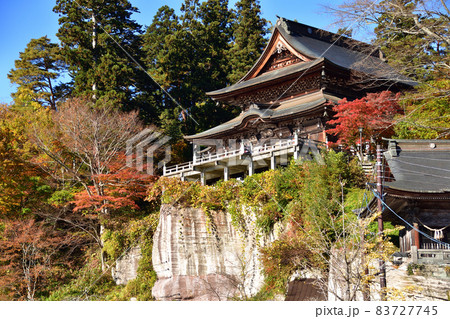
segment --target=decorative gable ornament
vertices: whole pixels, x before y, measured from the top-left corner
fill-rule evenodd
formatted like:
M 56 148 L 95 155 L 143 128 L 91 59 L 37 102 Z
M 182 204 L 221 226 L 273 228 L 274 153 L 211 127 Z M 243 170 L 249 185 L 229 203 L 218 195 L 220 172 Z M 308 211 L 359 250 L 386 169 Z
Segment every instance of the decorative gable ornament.
M 284 43 L 278 42 L 276 46 L 276 52 L 279 54 L 283 51 L 288 49 L 282 44 Z

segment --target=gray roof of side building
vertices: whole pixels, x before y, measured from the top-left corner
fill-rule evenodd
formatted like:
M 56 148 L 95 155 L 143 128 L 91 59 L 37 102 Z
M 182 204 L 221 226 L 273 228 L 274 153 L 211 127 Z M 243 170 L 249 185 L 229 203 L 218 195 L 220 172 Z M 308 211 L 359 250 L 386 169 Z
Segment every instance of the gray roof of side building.
M 389 188 L 412 192 L 425 193 L 441 193 L 450 192 L 450 140 L 389 140 L 389 150 L 384 154 L 390 169 L 396 181 L 384 183 Z

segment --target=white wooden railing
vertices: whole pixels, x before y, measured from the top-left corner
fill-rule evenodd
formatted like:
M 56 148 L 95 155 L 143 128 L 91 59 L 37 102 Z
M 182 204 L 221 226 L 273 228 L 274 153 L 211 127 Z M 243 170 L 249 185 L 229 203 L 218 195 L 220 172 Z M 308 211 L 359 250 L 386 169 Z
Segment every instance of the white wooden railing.
M 194 154 L 193 161 L 168 167 L 164 167 L 163 175 L 165 176 L 177 174 L 185 172 L 192 170 L 194 165 L 197 165 L 221 160 L 234 157 L 240 155 L 244 155 L 244 148 L 242 144 L 239 149 L 227 150 L 220 152 L 201 154 L 203 155 Z M 253 146 L 250 150 L 252 156 L 263 155 L 275 151 L 286 149 L 298 145 L 298 139 L 289 139 L 287 140 L 282 140 L 278 142 L 273 145 L 269 145 L 265 144 L 254 147 Z
M 429 242 L 427 243 L 421 243 L 420 246 L 421 246 L 420 249 L 424 249 L 439 250 L 443 250 L 445 249 L 450 250 L 450 245 L 445 243 L 440 244 L 440 243 Z
M 164 167 L 163 172 L 163 174 L 164 176 L 171 175 L 178 173 L 180 173 L 190 171 L 193 169 L 193 161 L 189 162 L 172 166 L 168 167 Z
M 230 158 L 239 155 L 244 154 L 242 153 L 244 152 L 239 149 L 234 149 L 236 150 L 225 151 L 221 153 L 210 153 L 199 155 L 194 154 L 193 161 L 194 164 L 199 164 L 216 161 L 227 158 Z

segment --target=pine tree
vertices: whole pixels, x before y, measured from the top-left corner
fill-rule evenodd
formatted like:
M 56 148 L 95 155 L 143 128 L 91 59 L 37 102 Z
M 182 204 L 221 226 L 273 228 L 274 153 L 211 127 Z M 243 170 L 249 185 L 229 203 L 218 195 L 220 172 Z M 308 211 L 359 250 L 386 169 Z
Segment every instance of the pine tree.
M 56 104 L 61 94 L 61 85 L 57 85 L 56 81 L 65 67 L 64 63 L 61 59 L 59 46 L 55 43 L 51 43 L 49 37 L 45 36 L 30 41 L 24 51 L 20 53 L 20 59 L 15 61 L 15 69 L 12 69 L 8 75 L 11 82 L 18 85 L 17 92 L 12 94 L 17 106 L 29 103 L 21 103 L 26 100 L 36 103 L 45 107 L 56 109 Z
M 88 94 L 95 98 L 107 97 L 112 98 L 129 106 L 133 97 L 137 93 L 135 87 L 137 67 L 124 51 L 133 57 L 139 59 L 140 40 L 141 26 L 131 19 L 131 14 L 139 11 L 126 0 L 115 1 L 87 0 L 72 1 L 68 0 L 57 0 L 54 11 L 60 14 L 60 27 L 57 35 L 61 42 L 63 54 L 69 66 L 70 75 L 74 78 L 74 93 L 78 95 Z
M 205 130 L 222 123 L 236 116 L 237 108 L 230 106 L 218 105 L 207 96 L 205 92 L 216 90 L 230 85 L 229 75 L 238 71 L 244 74 L 258 57 L 265 44 L 264 36 L 266 33 L 265 20 L 260 18 L 260 9 L 257 1 L 242 1 L 238 14 L 239 18 L 236 18 L 234 11 L 228 8 L 229 0 L 209 0 L 201 2 L 197 0 L 185 0 L 180 9 L 180 16 L 175 15 L 174 10 L 166 6 L 162 7 L 155 16 L 144 37 L 144 49 L 146 57 L 146 66 L 157 81 L 178 101 L 179 105 L 164 96 L 162 106 L 160 120 L 174 131 L 174 125 L 178 121 L 183 134 L 191 134 Z M 237 44 L 234 44 L 234 37 L 238 37 Z M 245 29 L 252 26 L 250 31 Z M 233 47 L 234 53 L 230 53 Z
M 228 53 L 231 47 L 232 40 L 233 20 L 233 12 L 228 9 L 228 0 L 209 0 L 202 3 L 198 10 L 198 20 L 202 22 L 193 32 L 197 50 L 196 59 L 196 65 L 194 79 L 197 79 L 194 85 L 198 94 L 199 98 L 191 110 L 192 117 L 196 120 L 196 124 L 189 128 L 191 133 L 199 132 L 220 124 L 232 118 L 236 115 L 235 108 L 231 106 L 225 106 L 217 104 L 209 98 L 205 96 L 204 92 L 216 90 L 224 87 L 230 84 L 227 79 L 227 77 L 231 70 L 231 64 Z
M 202 3 L 199 9 L 199 18 L 202 23 L 197 32 L 196 38 L 202 50 L 203 55 L 201 61 L 198 61 L 200 68 L 204 73 L 203 82 L 198 85 L 204 88 L 205 92 L 221 88 L 227 85 L 227 76 L 231 69 L 227 53 L 231 46 L 232 36 L 232 23 L 233 13 L 228 8 L 228 0 L 210 0 Z
M 231 72 L 228 76 L 229 82 L 234 83 L 241 79 L 253 65 L 259 57 L 267 42 L 266 36 L 268 32 L 267 27 L 268 21 L 261 17 L 261 8 L 258 0 L 242 0 L 236 3 L 237 11 L 235 17 L 233 37 L 234 37 L 234 44 L 230 51 L 230 64 L 232 68 Z

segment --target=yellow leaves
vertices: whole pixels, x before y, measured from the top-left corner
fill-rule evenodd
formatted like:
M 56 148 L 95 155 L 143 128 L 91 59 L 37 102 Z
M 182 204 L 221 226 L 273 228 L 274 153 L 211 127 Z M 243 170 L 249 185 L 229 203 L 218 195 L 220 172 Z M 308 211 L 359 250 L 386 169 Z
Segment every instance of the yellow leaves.
M 386 287 L 384 291 L 386 294 L 386 299 L 389 301 L 405 301 L 409 300 L 408 295 L 412 295 L 420 293 L 423 289 L 422 287 L 417 286 L 413 285 L 409 285 L 400 289 L 399 288 L 391 287 Z
M 147 201 L 156 201 L 160 200 L 164 204 L 171 204 L 190 205 L 194 203 L 198 197 L 198 192 L 201 185 L 197 182 L 192 182 L 182 181 L 178 179 L 174 178 L 161 177 L 149 190 L 148 194 Z
M 33 110 L 42 109 L 42 106 L 39 102 L 35 101 L 36 97 L 36 93 L 34 93 L 31 89 L 26 87 L 20 86 L 17 91 L 14 95 L 14 101 L 17 106 L 28 108 Z

